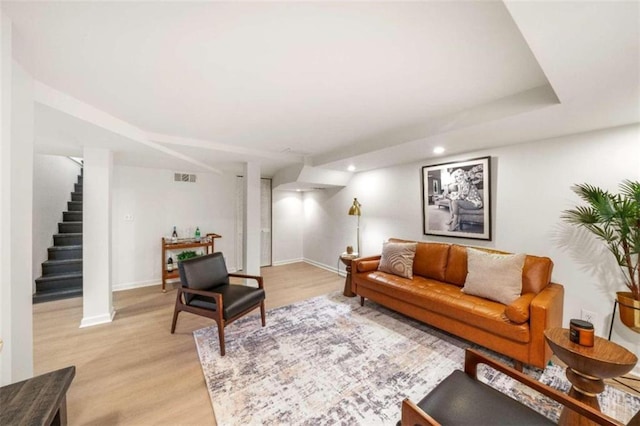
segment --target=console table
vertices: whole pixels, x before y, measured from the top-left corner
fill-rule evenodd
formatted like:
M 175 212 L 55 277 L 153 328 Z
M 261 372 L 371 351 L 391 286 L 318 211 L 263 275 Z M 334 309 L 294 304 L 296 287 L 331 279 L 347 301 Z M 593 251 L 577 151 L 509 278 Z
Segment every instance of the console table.
M 179 278 L 178 266 L 176 261 L 173 271 L 167 271 L 167 251 L 183 251 L 187 249 L 205 247 L 205 254 L 210 254 L 215 252 L 215 238 L 221 238 L 220 235 L 213 233 L 209 233 L 199 241 L 192 239 L 181 239 L 174 243 L 169 238 L 162 238 L 162 292 L 166 294 L 166 280 Z
M 8 385 L 0 388 L 0 424 L 5 425 L 67 425 L 66 393 L 75 375 L 75 366 L 71 366 L 26 380 Z
M 556 356 L 562 361 L 567 364 L 566 375 L 572 386 L 569 392 L 570 396 L 594 408 L 601 410 L 596 396 L 603 391 L 605 386 L 603 380 L 623 375 L 632 370 L 638 360 L 635 355 L 621 346 L 602 338 L 594 336 L 594 347 L 582 346 L 569 340 L 569 329 L 553 328 L 544 331 L 546 340 Z M 558 424 L 563 425 L 578 425 L 583 426 L 596 424 L 565 407 L 561 414 Z

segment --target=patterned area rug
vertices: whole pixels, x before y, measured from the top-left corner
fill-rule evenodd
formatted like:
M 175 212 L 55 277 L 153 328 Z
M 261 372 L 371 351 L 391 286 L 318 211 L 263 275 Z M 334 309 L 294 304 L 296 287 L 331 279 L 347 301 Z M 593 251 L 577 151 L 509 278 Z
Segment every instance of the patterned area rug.
M 336 293 L 268 311 L 266 328 L 261 328 L 259 318 L 255 316 L 239 320 L 226 328 L 226 357 L 220 357 L 216 325 L 195 331 L 194 335 L 217 422 L 220 426 L 233 425 L 285 424 L 294 425 L 394 425 L 400 419 L 400 402 L 407 397 L 416 402 L 455 369 L 462 369 L 465 349 L 469 343 L 402 316 L 368 301 L 362 308 L 357 298 L 346 298 Z M 505 376 L 487 368 L 479 372 L 483 380 L 553 419 L 559 416 L 559 406 Z M 609 387 L 601 399 L 602 411 L 626 422 L 640 407 L 640 399 Z M 568 386 L 561 366 L 550 365 L 544 372 L 533 369 L 524 371 L 546 383 L 562 389 Z

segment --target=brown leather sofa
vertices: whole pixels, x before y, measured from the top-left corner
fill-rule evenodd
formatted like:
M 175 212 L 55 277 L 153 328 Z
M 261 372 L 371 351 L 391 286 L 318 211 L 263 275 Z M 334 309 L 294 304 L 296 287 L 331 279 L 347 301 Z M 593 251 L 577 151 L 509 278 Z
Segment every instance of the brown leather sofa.
M 543 333 L 545 329 L 562 326 L 564 293 L 564 286 L 550 282 L 553 263 L 550 258 L 527 255 L 522 272 L 523 281 L 522 296 L 508 306 L 483 298 L 467 294 L 462 291 L 467 274 L 467 254 L 465 246 L 452 244 L 429 242 L 418 242 L 413 265 L 413 279 L 408 279 L 377 270 L 381 255 L 356 259 L 352 263 L 352 291 L 361 297 L 361 305 L 367 298 L 391 309 L 485 347 L 514 359 L 518 368 L 526 363 L 543 369 L 553 354 L 545 341 Z M 489 252 L 504 253 L 494 250 L 475 247 Z M 402 242 L 407 240 L 391 239 L 392 242 Z

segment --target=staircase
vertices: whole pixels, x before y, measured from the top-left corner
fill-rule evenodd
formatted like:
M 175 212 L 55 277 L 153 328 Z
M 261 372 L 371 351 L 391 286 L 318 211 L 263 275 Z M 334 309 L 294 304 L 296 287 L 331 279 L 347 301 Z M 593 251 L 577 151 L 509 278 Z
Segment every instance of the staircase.
M 54 246 L 48 248 L 48 260 L 42 263 L 42 276 L 36 279 L 36 292 L 33 296 L 33 304 L 38 303 L 81 296 L 83 280 L 82 273 L 82 236 L 83 192 L 83 176 L 82 169 L 74 188 L 74 192 L 71 192 L 71 200 L 67 204 L 67 211 L 63 211 L 63 222 L 58 222 L 58 233 L 53 235 Z

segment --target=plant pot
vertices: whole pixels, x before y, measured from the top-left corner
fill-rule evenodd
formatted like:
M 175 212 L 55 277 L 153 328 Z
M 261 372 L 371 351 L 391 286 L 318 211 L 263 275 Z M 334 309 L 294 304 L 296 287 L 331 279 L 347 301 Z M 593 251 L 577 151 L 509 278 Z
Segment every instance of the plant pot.
M 635 332 L 640 333 L 640 301 L 634 299 L 631 292 L 617 292 L 617 299 L 619 304 L 620 314 L 620 319 L 622 323 Z

